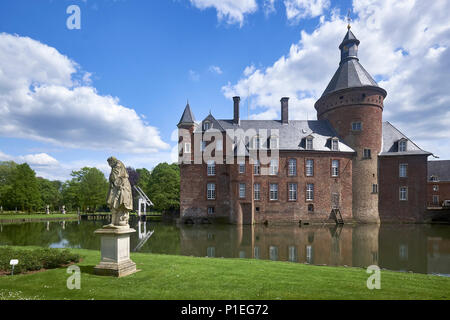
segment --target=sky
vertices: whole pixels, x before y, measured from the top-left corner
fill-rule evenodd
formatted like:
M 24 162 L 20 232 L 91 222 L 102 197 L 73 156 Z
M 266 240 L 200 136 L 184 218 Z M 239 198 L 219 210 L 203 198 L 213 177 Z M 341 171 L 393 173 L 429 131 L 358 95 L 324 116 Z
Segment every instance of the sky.
M 211 112 L 217 118 L 232 118 L 233 108 L 232 96 L 241 95 L 241 119 L 280 119 L 280 97 L 290 96 L 290 118 L 316 120 L 315 102 L 322 94 L 338 66 L 340 57 L 338 47 L 347 30 L 347 15 L 350 9 L 352 31 L 360 41 L 359 56 L 361 64 L 388 93 L 383 118 L 390 122 L 422 148 L 444 159 L 450 159 L 450 52 L 448 48 L 450 44 L 450 1 L 377 0 L 334 1 L 330 0 L 1 0 L 0 8 L 0 160 L 12 160 L 20 163 L 27 162 L 42 178 L 68 180 L 71 172 L 86 166 L 100 168 L 106 175 L 109 171 L 106 159 L 113 154 L 128 166 L 151 169 L 159 163 L 176 161 L 177 124 L 188 101 L 197 120 L 202 120 Z M 75 21 L 71 5 L 76 5 L 80 10 L 79 28 L 69 28 Z

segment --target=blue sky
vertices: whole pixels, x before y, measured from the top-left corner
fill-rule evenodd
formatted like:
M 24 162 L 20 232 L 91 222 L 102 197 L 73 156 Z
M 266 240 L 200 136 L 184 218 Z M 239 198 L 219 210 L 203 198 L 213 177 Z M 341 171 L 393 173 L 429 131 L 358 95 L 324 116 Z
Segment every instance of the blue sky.
M 68 179 L 70 171 L 85 165 L 98 167 L 107 172 L 106 158 L 113 153 L 131 166 L 151 168 L 160 161 L 170 161 L 171 137 L 188 99 L 198 121 L 211 111 L 218 118 L 230 118 L 232 114 L 232 95 L 241 95 L 245 106 L 247 93 L 251 91 L 250 118 L 277 118 L 280 96 L 291 96 L 292 114 L 299 119 L 315 118 L 313 106 L 338 66 L 339 54 L 337 47 L 346 32 L 345 14 L 351 8 L 355 34 L 361 39 L 361 62 L 389 93 L 388 99 L 393 96 L 385 117 L 425 148 L 449 159 L 450 153 L 439 153 L 437 140 L 448 141 L 449 134 L 444 131 L 450 111 L 444 107 L 449 100 L 448 85 L 442 85 L 413 99 L 407 94 L 423 84 L 404 70 L 413 64 L 420 71 L 419 59 L 425 53 L 430 55 L 429 70 L 437 68 L 436 64 L 450 65 L 447 48 L 450 36 L 448 32 L 436 29 L 450 26 L 440 13 L 446 4 L 438 1 L 428 9 L 413 1 L 400 1 L 410 13 L 396 12 L 395 3 L 389 0 L 375 1 L 279 0 L 154 0 L 150 1 L 132 0 L 36 0 L 5 0 L 0 2 L 0 59 L 12 47 L 19 51 L 8 65 L 4 63 L 5 74 L 16 77 L 37 88 L 53 85 L 59 86 L 38 96 L 38 89 L 30 89 L 36 101 L 22 112 L 12 113 L 13 103 L 7 106 L 11 119 L 0 123 L 0 160 L 28 161 L 40 175 L 53 179 Z M 48 109 L 42 104 L 52 97 L 61 97 L 62 93 L 78 99 L 88 99 L 86 110 L 51 101 Z M 81 30 L 69 30 L 66 26 L 67 6 L 77 4 L 81 10 Z M 120 125 L 121 111 L 126 115 L 123 124 L 132 133 L 124 138 L 123 147 L 114 146 L 114 134 L 125 136 Z M 409 36 L 407 30 L 424 27 L 434 31 L 421 43 L 416 43 L 420 36 Z M 442 123 L 423 120 L 423 111 L 428 108 L 443 112 L 437 117 Z M 28 64 L 33 59 L 44 69 L 55 68 L 54 74 L 41 77 L 38 66 Z M 427 83 L 445 81 L 446 75 L 434 75 Z M 116 108 L 110 118 L 101 115 L 112 106 Z M 386 47 L 382 48 L 377 41 L 388 36 Z M 20 70 L 21 58 L 29 60 L 25 64 L 29 69 Z M 91 88 L 92 92 L 79 93 L 76 87 Z M 46 59 L 53 54 L 49 47 L 57 50 L 57 59 Z M 399 47 L 408 50 L 409 55 L 398 55 Z M 149 133 L 158 137 L 149 143 L 145 137 Z M 98 103 L 105 103 L 104 109 L 94 110 Z M 76 132 L 77 125 L 86 129 L 84 133 Z M 426 17 L 413 22 L 414 14 Z M 243 109 L 241 116 L 246 119 L 248 113 Z M 410 121 L 417 122 L 413 131 Z M 108 126 L 119 129 L 105 130 Z M 34 42 L 28 44 L 26 36 Z M 399 70 L 404 72 L 400 80 Z

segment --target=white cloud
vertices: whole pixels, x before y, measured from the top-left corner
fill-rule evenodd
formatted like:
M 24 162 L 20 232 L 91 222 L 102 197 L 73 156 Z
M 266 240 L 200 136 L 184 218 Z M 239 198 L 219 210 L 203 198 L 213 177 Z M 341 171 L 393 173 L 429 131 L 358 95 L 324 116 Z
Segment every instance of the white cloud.
M 200 76 L 197 72 L 193 70 L 189 70 L 189 78 L 191 81 L 198 82 L 200 80 Z
M 225 20 L 229 24 L 233 24 L 238 23 L 241 27 L 243 24 L 245 15 L 253 13 L 257 11 L 258 7 L 256 0 L 190 0 L 191 3 L 196 7 L 203 10 L 209 8 L 216 8 L 217 14 L 219 21 Z
M 323 14 L 324 10 L 328 9 L 330 5 L 330 0 L 285 0 L 284 2 L 286 9 L 286 13 L 288 20 L 294 21 L 298 21 L 304 18 L 311 18 L 319 16 Z
M 359 53 L 360 61 L 367 71 L 374 77 L 380 80 L 378 84 L 389 92 L 385 103 L 384 119 L 390 121 L 409 137 L 419 143 L 422 148 L 439 154 L 445 158 L 450 158 L 450 149 L 448 143 L 450 136 L 450 82 L 447 77 L 450 66 L 450 21 L 447 15 L 450 10 L 450 2 L 443 0 L 426 3 L 421 1 L 367 0 L 354 0 L 353 9 L 355 14 L 352 30 L 361 41 Z M 279 118 L 280 98 L 284 96 L 290 96 L 290 116 L 295 119 L 305 119 L 308 113 L 310 120 L 315 113 L 314 103 L 321 95 L 337 68 L 339 61 L 338 45 L 342 40 L 346 31 L 345 17 L 338 15 L 338 11 L 334 10 L 330 19 L 321 18 L 319 26 L 310 34 L 302 30 L 299 42 L 291 45 L 289 52 L 270 66 L 256 69 L 252 66 L 247 67 L 242 78 L 236 83 L 222 87 L 226 97 L 230 98 L 235 95 L 247 96 L 249 91 L 252 95 L 253 118 Z
M 52 157 L 45 153 L 41 153 L 39 154 L 31 154 L 23 156 L 18 157 L 18 162 L 22 162 L 21 163 L 25 162 L 29 164 L 29 165 L 42 166 L 51 166 L 58 165 L 59 163 L 56 159 Z
M 61 54 L 55 49 L 30 38 L 1 33 L 0 38 L 0 126 L 0 134 L 7 137 L 23 138 L 46 142 L 66 147 L 136 153 L 152 152 L 162 149 L 168 149 L 169 145 L 161 140 L 158 129 L 148 125 L 138 116 L 134 110 L 120 105 L 118 98 L 98 94 L 95 88 L 90 86 L 90 73 L 80 71 L 80 67 L 73 61 Z
M 223 72 L 220 67 L 212 65 L 212 66 L 209 67 L 209 71 L 212 73 L 217 73 L 215 74 L 221 75 Z
M 263 3 L 264 12 L 267 17 L 269 15 L 276 12 L 275 5 L 275 0 L 264 0 Z

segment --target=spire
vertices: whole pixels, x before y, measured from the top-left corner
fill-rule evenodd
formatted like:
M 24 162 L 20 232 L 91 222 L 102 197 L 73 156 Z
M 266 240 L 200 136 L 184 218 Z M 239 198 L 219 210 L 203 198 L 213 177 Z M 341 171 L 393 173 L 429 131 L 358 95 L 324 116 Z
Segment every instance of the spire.
M 347 32 L 344 38 L 339 47 L 339 48 L 341 52 L 341 64 L 350 59 L 357 59 L 358 61 L 358 47 L 360 43 L 360 42 L 356 37 L 350 29 L 352 27 L 349 25 L 350 27 Z
M 195 124 L 195 119 L 194 115 L 191 110 L 189 103 L 189 101 L 187 101 L 187 104 L 184 111 L 182 116 L 178 125 L 178 127 L 182 125 L 191 125 Z

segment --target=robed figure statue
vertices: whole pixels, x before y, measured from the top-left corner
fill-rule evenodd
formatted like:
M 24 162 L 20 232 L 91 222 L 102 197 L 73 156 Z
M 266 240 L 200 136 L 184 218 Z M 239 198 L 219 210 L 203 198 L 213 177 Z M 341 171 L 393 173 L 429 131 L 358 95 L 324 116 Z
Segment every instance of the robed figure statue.
M 131 186 L 128 178 L 129 178 L 126 168 L 123 163 L 114 157 L 110 157 L 107 161 L 111 168 L 111 171 L 109 179 L 110 184 L 107 199 L 107 204 L 111 210 L 112 216 L 111 224 L 106 227 L 112 228 L 129 228 L 128 219 L 129 221 L 129 213 L 133 208 L 133 203 Z

